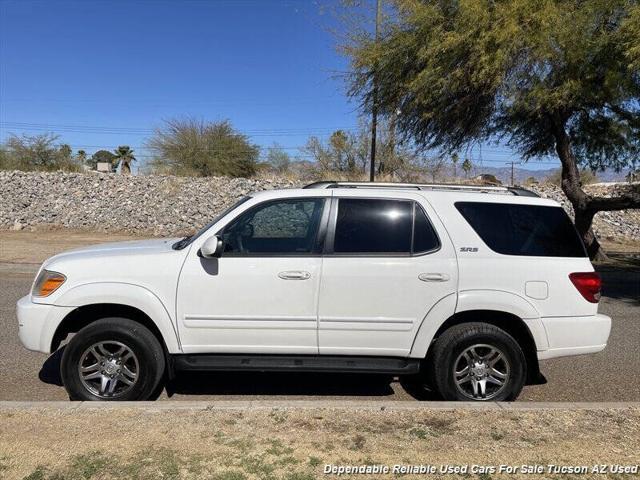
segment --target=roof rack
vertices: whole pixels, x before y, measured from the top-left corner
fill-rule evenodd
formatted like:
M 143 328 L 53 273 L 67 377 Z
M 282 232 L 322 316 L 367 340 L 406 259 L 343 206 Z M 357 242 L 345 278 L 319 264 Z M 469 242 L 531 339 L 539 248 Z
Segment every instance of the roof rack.
M 532 191 L 521 187 L 497 186 L 472 185 L 450 184 L 428 184 L 406 183 L 382 182 L 353 182 L 331 181 L 318 181 L 305 186 L 304 189 L 354 188 L 392 188 L 396 189 L 429 190 L 452 191 L 486 193 L 509 194 L 518 196 L 539 197 L 539 195 Z

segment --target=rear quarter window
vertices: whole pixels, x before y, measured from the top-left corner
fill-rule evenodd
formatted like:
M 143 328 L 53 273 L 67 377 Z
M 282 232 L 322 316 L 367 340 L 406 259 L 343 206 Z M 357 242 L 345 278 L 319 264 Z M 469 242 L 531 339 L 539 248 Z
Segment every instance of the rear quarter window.
M 586 257 L 587 255 L 583 244 L 566 212 L 560 207 L 532 205 L 474 202 L 456 202 L 455 207 L 490 249 L 498 253 L 508 255 L 558 257 Z

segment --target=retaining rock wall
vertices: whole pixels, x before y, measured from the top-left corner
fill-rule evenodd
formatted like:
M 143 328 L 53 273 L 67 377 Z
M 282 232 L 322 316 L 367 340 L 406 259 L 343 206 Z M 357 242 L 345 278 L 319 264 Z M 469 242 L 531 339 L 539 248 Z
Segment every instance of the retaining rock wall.
M 92 173 L 53 173 L 0 171 L 0 229 L 28 229 L 65 228 L 111 232 L 122 232 L 171 236 L 189 233 L 210 221 L 217 213 L 252 191 L 300 186 L 291 181 L 280 179 L 251 179 L 214 177 L 206 178 L 194 178 L 167 176 L 128 176 Z M 595 217 L 594 228 L 600 238 L 613 238 L 640 239 L 640 210 L 629 210 L 622 212 L 601 212 Z M 543 196 L 558 200 L 571 214 L 571 207 L 559 187 L 551 185 L 536 185 L 531 187 Z M 604 185 L 587 186 L 587 192 L 599 195 L 611 195 L 619 188 L 628 188 L 628 186 Z

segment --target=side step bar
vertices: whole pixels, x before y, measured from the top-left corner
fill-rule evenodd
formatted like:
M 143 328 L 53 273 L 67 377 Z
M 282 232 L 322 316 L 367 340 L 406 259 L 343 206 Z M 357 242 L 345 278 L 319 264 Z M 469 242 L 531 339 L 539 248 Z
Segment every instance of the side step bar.
M 291 356 L 287 355 L 240 355 L 208 354 L 180 354 L 172 356 L 173 366 L 176 371 L 258 371 L 262 372 L 273 371 L 338 372 L 370 373 L 377 374 L 415 374 L 419 372 L 420 359 L 381 357 L 362 357 L 340 356 L 308 355 Z

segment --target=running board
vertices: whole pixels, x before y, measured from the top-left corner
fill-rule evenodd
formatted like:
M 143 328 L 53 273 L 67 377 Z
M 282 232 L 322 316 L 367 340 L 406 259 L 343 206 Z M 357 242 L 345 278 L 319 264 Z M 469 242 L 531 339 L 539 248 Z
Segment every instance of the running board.
M 279 355 L 240 355 L 196 354 L 180 354 L 172 356 L 173 366 L 176 371 L 259 371 L 263 372 L 272 371 L 339 372 L 369 373 L 378 374 L 415 374 L 419 372 L 420 364 L 420 359 L 381 357 L 357 357 L 347 356 L 301 355 L 297 356 Z

